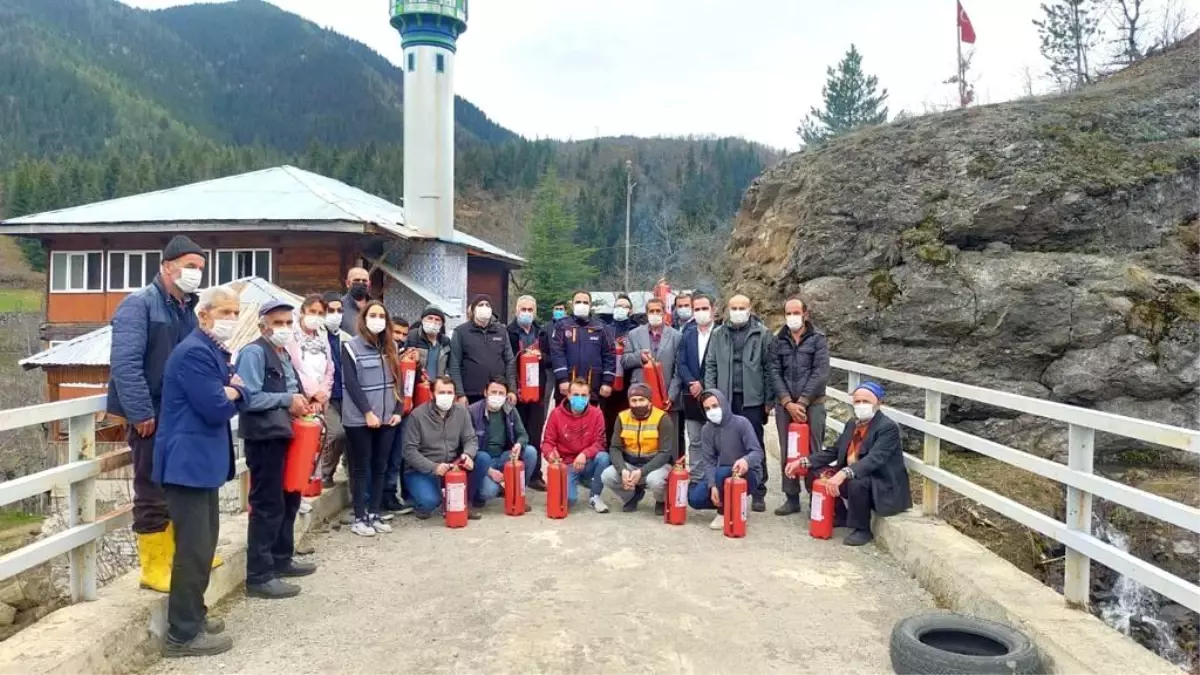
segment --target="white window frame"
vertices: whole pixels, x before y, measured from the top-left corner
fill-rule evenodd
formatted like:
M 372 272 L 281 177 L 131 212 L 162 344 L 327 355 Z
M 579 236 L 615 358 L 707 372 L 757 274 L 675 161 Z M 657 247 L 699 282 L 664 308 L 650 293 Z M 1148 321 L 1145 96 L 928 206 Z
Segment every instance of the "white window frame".
M 222 253 L 230 253 L 235 256 L 239 253 L 251 253 L 255 255 L 265 252 L 267 256 L 267 269 L 265 274 L 255 266 L 252 275 L 263 279 L 269 283 L 274 283 L 273 274 L 273 248 L 238 248 L 234 249 L 213 249 L 210 260 L 211 272 L 209 276 L 210 285 L 219 285 L 221 276 L 220 257 Z M 227 283 L 231 282 L 241 277 L 236 274 L 236 259 L 234 262 L 235 268 L 232 275 Z
M 114 255 L 125 255 L 125 271 L 123 283 L 120 287 L 107 286 L 109 291 L 118 292 L 132 292 L 144 287 L 153 282 L 153 274 L 148 278 L 144 278 L 142 286 L 134 287 L 129 286 L 129 255 L 142 255 L 141 262 L 144 277 L 145 275 L 145 256 L 149 254 L 159 255 L 160 267 L 162 262 L 161 257 L 161 250 L 114 250 L 107 253 L 106 272 L 111 270 L 113 266 L 112 259 Z M 105 278 L 106 286 L 109 282 L 111 275 L 106 273 Z
M 83 251 L 69 250 L 51 250 L 50 255 L 50 267 L 47 286 L 51 294 L 101 294 L 105 292 L 105 276 L 106 272 L 105 259 L 105 252 L 101 250 L 87 250 Z M 88 255 L 98 254 L 100 258 L 100 287 L 96 289 L 73 289 L 70 285 L 70 257 L 75 256 L 82 256 L 84 260 L 84 281 L 86 286 L 88 274 Z M 64 279 L 66 286 L 60 289 L 55 289 L 54 285 L 55 271 L 55 260 L 58 255 L 67 255 L 67 267 Z

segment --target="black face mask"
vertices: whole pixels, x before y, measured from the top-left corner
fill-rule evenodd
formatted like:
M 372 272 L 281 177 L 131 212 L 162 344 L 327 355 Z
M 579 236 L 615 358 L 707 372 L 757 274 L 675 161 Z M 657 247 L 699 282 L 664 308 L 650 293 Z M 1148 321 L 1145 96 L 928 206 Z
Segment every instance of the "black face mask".
M 368 296 L 368 289 L 366 283 L 353 283 L 350 288 L 350 293 L 351 297 L 358 301 L 365 300 Z
M 632 414 L 636 419 L 643 420 L 649 418 L 651 411 L 651 406 L 640 406 L 632 407 L 630 409 Z

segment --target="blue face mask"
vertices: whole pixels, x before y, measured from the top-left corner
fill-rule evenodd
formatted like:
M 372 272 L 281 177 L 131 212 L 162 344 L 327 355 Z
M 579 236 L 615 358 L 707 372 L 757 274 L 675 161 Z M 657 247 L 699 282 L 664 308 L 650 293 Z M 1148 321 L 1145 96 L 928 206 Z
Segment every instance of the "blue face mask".
M 572 410 L 576 413 L 580 413 L 585 410 L 589 402 L 589 397 L 586 395 L 571 395 L 569 399 Z
M 565 318 L 566 314 L 565 310 L 561 309 L 554 309 L 553 312 L 553 319 L 557 321 Z
M 519 326 L 526 327 L 531 326 L 533 322 L 534 316 L 532 312 L 520 312 L 517 316 L 517 322 Z

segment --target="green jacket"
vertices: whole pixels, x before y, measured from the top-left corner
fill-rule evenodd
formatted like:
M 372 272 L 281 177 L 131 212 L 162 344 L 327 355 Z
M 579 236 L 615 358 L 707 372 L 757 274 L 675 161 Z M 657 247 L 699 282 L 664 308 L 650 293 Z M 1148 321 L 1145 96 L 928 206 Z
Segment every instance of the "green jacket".
M 771 399 L 770 387 L 766 375 L 766 365 L 769 359 L 769 350 L 774 337 L 760 321 L 752 317 L 748 326 L 743 329 L 748 332 L 742 351 L 742 406 L 757 406 L 767 404 Z M 706 351 L 704 366 L 704 389 L 719 389 L 731 402 L 734 396 L 734 339 L 733 330 L 727 323 L 715 328 Z

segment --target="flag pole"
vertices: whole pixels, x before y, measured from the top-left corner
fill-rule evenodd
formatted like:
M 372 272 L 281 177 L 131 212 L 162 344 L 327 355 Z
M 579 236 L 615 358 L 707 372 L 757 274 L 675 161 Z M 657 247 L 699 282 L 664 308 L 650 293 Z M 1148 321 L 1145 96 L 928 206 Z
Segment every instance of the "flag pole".
M 962 46 L 961 4 L 960 0 L 956 0 L 956 27 L 957 49 L 957 74 L 958 88 L 960 100 L 960 107 L 966 107 L 965 94 L 965 75 L 963 67 Z

